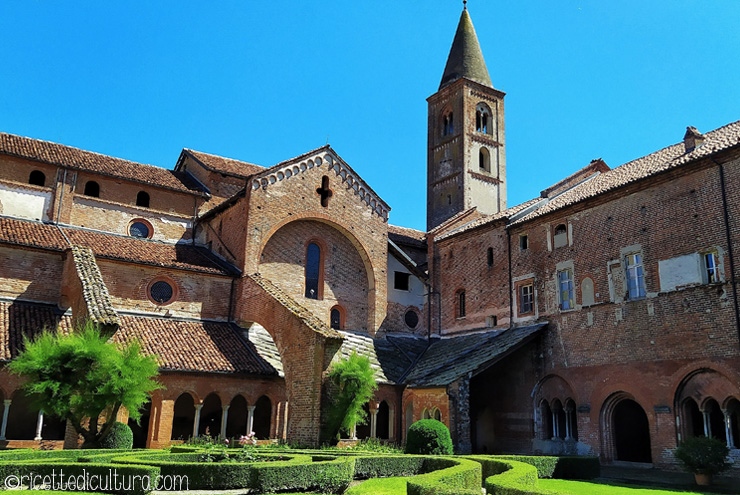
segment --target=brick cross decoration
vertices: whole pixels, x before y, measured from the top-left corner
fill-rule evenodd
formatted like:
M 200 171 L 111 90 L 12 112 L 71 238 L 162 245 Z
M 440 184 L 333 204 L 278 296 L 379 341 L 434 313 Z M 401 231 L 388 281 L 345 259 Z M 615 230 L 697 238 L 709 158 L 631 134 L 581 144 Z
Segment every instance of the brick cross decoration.
M 329 180 L 328 176 L 323 176 L 322 181 L 321 187 L 316 189 L 316 192 L 320 195 L 321 199 L 321 203 L 322 207 L 327 207 L 329 202 L 329 198 L 331 197 L 333 193 L 329 187 Z

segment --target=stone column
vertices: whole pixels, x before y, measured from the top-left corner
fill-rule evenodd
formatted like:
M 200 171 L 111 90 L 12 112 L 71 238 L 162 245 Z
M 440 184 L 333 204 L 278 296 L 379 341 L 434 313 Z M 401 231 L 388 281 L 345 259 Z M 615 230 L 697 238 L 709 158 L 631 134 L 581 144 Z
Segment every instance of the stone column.
M 703 417 L 704 431 L 704 435 L 709 438 L 712 437 L 710 418 L 709 412 L 707 411 L 702 411 Z
M 3 411 L 2 422 L 0 428 L 0 440 L 5 440 L 6 438 L 7 423 L 8 419 L 9 411 L 12 401 L 11 399 L 5 399 L 3 403 L 4 406 Z
M 552 439 L 555 440 L 559 438 L 559 427 L 557 414 L 555 410 L 554 409 L 551 413 L 552 419 L 553 431 L 553 435 Z
M 573 412 L 570 408 L 565 410 L 566 420 L 565 424 L 566 428 L 566 435 L 565 439 L 568 440 L 572 440 L 572 427 L 571 423 L 573 414 Z
M 390 406 L 389 411 L 389 430 L 388 434 L 389 440 L 396 440 L 397 442 L 395 431 L 395 408 Z
M 357 440 L 356 428 L 356 424 L 352 426 L 350 434 L 350 439 L 355 440 Z
M 195 412 L 192 437 L 194 438 L 198 436 L 198 432 L 199 428 L 201 411 L 203 404 L 195 404 Z
M 42 440 L 42 436 L 43 420 L 44 414 L 43 410 L 40 410 L 38 414 L 36 430 L 36 434 L 34 438 L 35 441 L 40 441 Z
M 731 414 L 728 410 L 723 410 L 724 417 L 725 421 L 725 430 L 727 442 L 728 449 L 735 449 L 733 434 L 732 429 L 732 419 Z
M 230 405 L 223 405 L 222 408 L 222 415 L 221 422 L 220 437 L 223 439 L 227 438 L 226 437 L 226 433 L 228 416 L 228 412 Z
M 373 438 L 377 438 L 377 420 L 378 410 L 377 408 L 370 411 L 371 416 L 370 419 L 370 437 Z
M 248 406 L 247 428 L 247 435 L 251 434 L 253 431 L 254 416 L 254 412 L 256 408 L 256 406 Z

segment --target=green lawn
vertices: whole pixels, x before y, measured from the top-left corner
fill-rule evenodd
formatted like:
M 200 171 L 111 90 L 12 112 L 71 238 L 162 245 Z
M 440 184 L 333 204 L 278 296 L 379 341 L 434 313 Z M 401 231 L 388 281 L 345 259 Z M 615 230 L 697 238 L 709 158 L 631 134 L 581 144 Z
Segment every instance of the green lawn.
M 552 490 L 564 495 L 675 495 L 679 494 L 686 495 L 711 495 L 706 492 L 674 490 L 642 488 L 636 488 L 611 485 L 597 483 L 554 479 L 539 479 L 538 486 L 545 489 Z
M 342 495 L 406 495 L 406 483 L 409 477 L 391 477 L 387 478 L 376 478 L 365 481 L 351 487 Z

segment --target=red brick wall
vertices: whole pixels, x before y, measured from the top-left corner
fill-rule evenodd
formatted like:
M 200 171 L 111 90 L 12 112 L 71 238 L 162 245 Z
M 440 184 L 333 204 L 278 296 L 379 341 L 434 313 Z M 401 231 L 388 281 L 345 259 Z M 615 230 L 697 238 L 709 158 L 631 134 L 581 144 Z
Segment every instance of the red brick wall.
M 0 296 L 57 304 L 61 295 L 59 282 L 62 278 L 63 258 L 63 253 L 51 253 L 27 249 L 0 247 L 0 256 L 3 260 L 2 267 L 0 271 Z

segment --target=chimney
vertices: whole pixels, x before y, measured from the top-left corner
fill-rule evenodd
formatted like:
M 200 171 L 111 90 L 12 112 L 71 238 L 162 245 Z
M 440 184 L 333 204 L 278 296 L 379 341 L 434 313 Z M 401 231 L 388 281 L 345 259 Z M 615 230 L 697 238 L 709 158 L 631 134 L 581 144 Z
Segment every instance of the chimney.
M 699 132 L 696 128 L 692 126 L 688 126 L 685 134 L 683 140 L 686 154 L 692 151 L 696 148 L 702 145 L 705 139 L 705 136 Z

